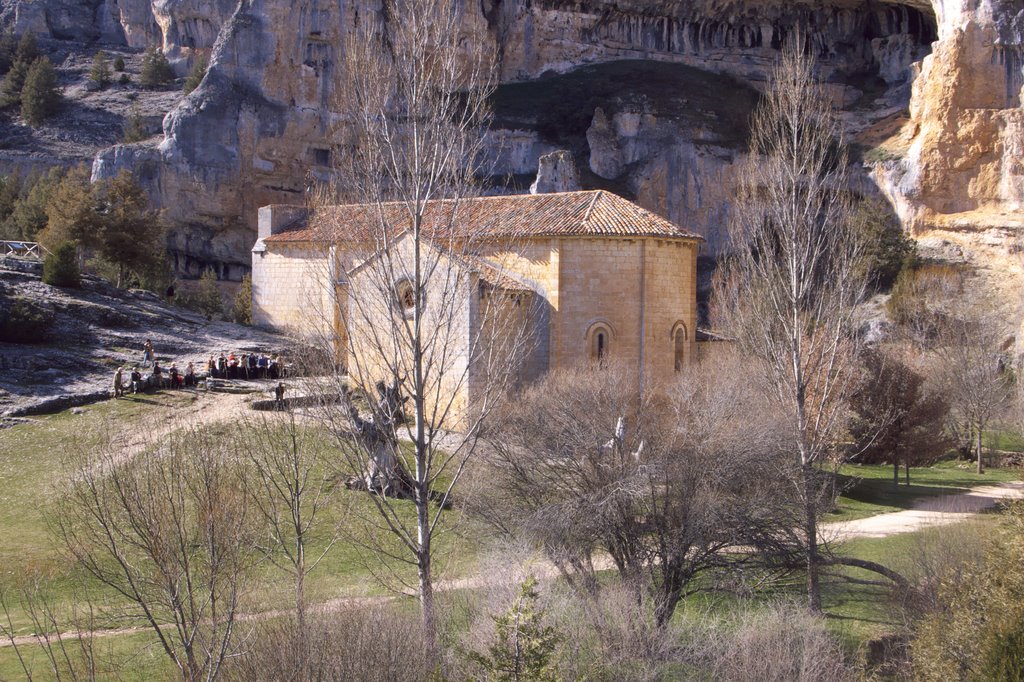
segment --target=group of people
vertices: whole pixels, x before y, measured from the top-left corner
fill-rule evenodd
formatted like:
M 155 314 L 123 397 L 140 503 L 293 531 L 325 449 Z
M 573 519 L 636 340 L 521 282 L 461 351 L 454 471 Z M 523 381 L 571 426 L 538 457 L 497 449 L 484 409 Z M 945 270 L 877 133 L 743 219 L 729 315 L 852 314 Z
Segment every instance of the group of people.
M 182 372 L 173 361 L 165 371 L 156 360 L 151 360 L 152 368 L 148 373 L 143 373 L 137 365 L 133 366 L 125 383 L 125 368 L 119 366 L 115 373 L 113 381 L 113 392 L 115 398 L 121 397 L 129 391 L 133 394 L 139 393 L 154 389 L 196 387 L 197 379 L 193 363 L 189 362 Z
M 197 386 L 198 379 L 193 362 L 188 362 L 184 370 L 180 370 L 174 362 L 167 368 L 163 368 L 156 359 L 153 343 L 148 338 L 143 345 L 143 354 L 141 366 L 135 364 L 128 373 L 128 367 L 118 367 L 113 377 L 113 392 L 115 399 L 129 392 L 133 394 L 156 389 L 174 389 Z M 207 377 L 229 379 L 281 379 L 284 375 L 284 364 L 279 356 L 269 357 L 264 354 L 236 354 L 232 352 L 226 355 L 222 353 L 218 358 L 210 356 L 206 367 Z
M 244 354 L 237 355 L 232 352 L 227 355 L 223 354 L 215 358 L 210 355 L 207 365 L 207 372 L 210 377 L 225 379 L 281 379 L 285 373 L 284 363 L 278 355 L 271 357 L 264 354 Z

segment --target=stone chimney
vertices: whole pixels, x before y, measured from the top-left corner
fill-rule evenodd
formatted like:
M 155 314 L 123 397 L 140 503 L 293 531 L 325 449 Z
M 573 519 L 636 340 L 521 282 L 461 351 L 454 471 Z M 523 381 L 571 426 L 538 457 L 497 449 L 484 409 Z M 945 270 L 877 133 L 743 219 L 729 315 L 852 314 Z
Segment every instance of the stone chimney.
M 572 154 L 565 150 L 559 150 L 541 156 L 539 160 L 537 178 L 530 188 L 530 194 L 566 192 L 580 190 L 579 174 L 574 162 Z
M 305 206 L 284 205 L 278 204 L 261 207 L 258 212 L 258 239 L 260 240 L 280 232 L 285 228 L 300 219 L 307 217 L 309 212 Z

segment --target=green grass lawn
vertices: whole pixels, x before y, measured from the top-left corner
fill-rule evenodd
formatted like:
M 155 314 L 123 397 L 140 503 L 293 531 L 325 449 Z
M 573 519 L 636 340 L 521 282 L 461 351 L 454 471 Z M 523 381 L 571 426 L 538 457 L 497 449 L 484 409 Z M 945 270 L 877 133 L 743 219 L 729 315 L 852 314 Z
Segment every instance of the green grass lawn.
M 86 592 L 90 598 L 108 609 L 102 625 L 112 627 L 136 624 L 104 589 L 73 573 L 48 530 L 47 516 L 54 503 L 54 485 L 62 475 L 63 461 L 74 453 L 71 443 L 86 447 L 102 439 L 85 426 L 110 422 L 120 428 L 144 429 L 154 420 L 163 420 L 193 400 L 190 393 L 174 392 L 100 403 L 87 408 L 83 416 L 65 412 L 0 431 L 0 582 L 9 585 L 19 574 L 32 573 L 47 577 L 46 595 L 64 604 Z M 932 467 L 912 469 L 912 486 L 893 487 L 889 466 L 845 466 L 840 473 L 850 485 L 826 521 L 849 519 L 908 508 L 921 497 L 954 493 L 976 485 L 1020 479 L 1020 471 L 994 469 L 980 476 L 951 462 Z M 830 626 L 853 652 L 867 640 L 898 630 L 901 624 L 887 588 L 830 581 L 825 585 L 824 598 Z M 340 538 L 307 582 L 307 597 L 312 604 L 339 597 L 387 594 L 371 570 L 379 560 L 346 537 Z M 168 669 L 164 654 L 153 647 L 152 634 L 139 633 L 100 638 L 109 665 L 127 671 L 124 679 L 152 679 L 166 676 Z M 483 544 L 484 531 L 466 522 L 455 531 L 439 537 L 437 565 L 443 569 L 440 579 L 468 574 Z M 293 601 L 290 577 L 265 562 L 253 578 L 242 610 L 249 612 L 288 608 Z M 858 540 L 844 544 L 841 552 L 898 567 L 920 540 L 922 534 L 910 533 L 879 540 Z M 340 489 L 328 517 L 332 523 L 360 514 L 372 517 L 372 501 L 363 493 Z M 727 609 L 739 600 L 728 595 L 706 594 L 688 599 L 683 611 L 708 613 Z M 803 593 L 803 582 L 796 576 L 757 595 L 757 599 L 789 598 L 799 600 Z M 10 648 L 0 649 L 0 679 L 19 679 L 23 674 Z M 30 632 L 26 614 L 15 608 L 13 616 L 20 633 Z M 409 565 L 396 568 L 403 579 L 414 585 L 415 569 Z M 37 648 L 30 647 L 34 666 L 45 665 Z M 849 568 L 849 575 L 865 579 L 864 572 Z M 976 523 L 991 523 L 985 517 Z
M 911 486 L 904 485 L 904 473 L 901 469 L 899 486 L 893 486 L 892 467 L 888 465 L 845 465 L 840 469 L 841 485 L 846 489 L 838 499 L 835 509 L 824 517 L 823 522 L 844 521 L 913 508 L 915 502 L 923 498 L 954 494 L 965 491 L 975 486 L 1022 480 L 1022 472 L 1017 469 L 989 469 L 980 476 L 974 472 L 973 465 L 959 466 L 959 462 L 949 461 L 930 467 L 911 467 Z
M 115 628 L 138 625 L 123 601 L 88 576 L 73 569 L 49 529 L 48 518 L 56 504 L 57 485 L 74 453 L 101 443 L 103 429 L 147 429 L 153 422 L 167 419 L 193 400 L 191 392 L 161 392 L 115 401 L 106 401 L 85 408 L 85 414 L 59 413 L 0 431 L 0 553 L 0 586 L 15 594 L 10 614 L 19 635 L 33 632 L 28 614 L 17 603 L 17 587 L 26 575 L 42 579 L 44 596 L 65 615 L 71 602 L 87 598 L 103 612 L 98 627 Z M 380 585 L 371 567 L 379 566 L 379 558 L 342 534 L 307 580 L 306 593 L 310 604 L 341 597 L 392 594 Z M 265 560 L 252 576 L 241 609 L 249 613 L 290 608 L 293 603 L 293 583 L 291 577 Z M 459 531 L 439 535 L 435 543 L 437 576 L 442 579 L 459 575 L 472 564 L 479 538 L 466 539 L 464 533 L 473 531 L 471 526 L 461 525 Z M 154 642 L 152 634 L 104 637 L 100 640 L 114 649 L 110 656 L 119 664 L 138 654 L 140 665 L 130 662 L 131 679 L 154 679 L 144 671 L 164 665 L 164 653 L 146 647 Z M 338 487 L 334 501 L 323 520 L 330 531 L 345 519 L 360 516 L 374 518 L 373 501 L 364 493 Z M 0 680 L 17 679 L 23 676 L 10 648 L 0 648 Z M 392 565 L 393 574 L 409 585 L 415 585 L 415 567 L 408 565 Z M 313 546 L 309 556 L 317 556 L 326 545 L 324 539 Z M 403 513 L 414 514 L 412 502 L 399 502 Z M 29 648 L 33 656 L 42 656 L 36 647 Z

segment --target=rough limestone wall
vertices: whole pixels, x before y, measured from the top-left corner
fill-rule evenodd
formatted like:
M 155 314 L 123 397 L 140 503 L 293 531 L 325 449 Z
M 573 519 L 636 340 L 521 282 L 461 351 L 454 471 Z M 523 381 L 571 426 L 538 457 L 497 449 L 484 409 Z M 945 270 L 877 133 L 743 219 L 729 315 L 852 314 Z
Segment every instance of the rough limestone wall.
M 875 170 L 877 179 L 898 209 L 905 224 L 916 233 L 941 227 L 983 227 L 1020 224 L 1018 213 L 1024 204 L 1024 111 L 1021 107 L 1021 95 L 1024 84 L 1024 0 L 936 0 L 936 11 L 939 21 L 939 37 L 930 56 L 924 59 L 914 85 L 910 109 L 913 141 L 904 159 Z
M 151 184 L 175 229 L 175 244 L 210 249 L 189 255 L 220 261 L 236 238 L 218 239 L 219 233 L 253 231 L 256 207 L 267 203 L 300 203 L 311 178 L 327 178 L 327 169 L 316 164 L 332 131 L 333 85 L 345 42 L 356 21 L 378 17 L 379 4 L 362 0 L 299 0 L 287 3 L 264 0 L 241 0 L 229 18 L 221 21 L 222 0 L 155 1 L 151 8 L 168 54 L 183 55 L 207 42 L 214 26 L 221 25 L 209 74 L 202 86 L 165 119 L 165 141 L 157 152 L 163 177 Z M 464 30 L 467 42 L 499 55 L 503 80 L 524 79 L 593 62 L 632 58 L 678 62 L 761 82 L 783 39 L 799 27 L 807 28 L 809 41 L 827 57 L 826 76 L 876 69 L 894 85 L 909 77 L 912 62 L 927 51 L 928 21 L 915 2 L 866 4 L 836 0 L 809 2 L 773 0 L 727 2 L 704 0 L 684 4 L 664 1 L 630 2 L 485 1 L 465 4 Z M 708 249 L 718 248 L 710 226 L 723 218 L 732 159 L 682 143 L 677 148 L 638 164 L 625 181 L 641 203 L 712 237 Z M 551 149 L 527 134 L 496 133 L 512 146 L 495 152 L 504 162 L 503 173 L 533 172 L 538 155 Z M 101 176 L 152 158 L 152 149 L 119 154 L 112 150 L 96 161 Z M 838 101 L 856 98 L 857 89 L 835 85 Z M 246 249 L 232 254 L 240 263 L 247 259 Z

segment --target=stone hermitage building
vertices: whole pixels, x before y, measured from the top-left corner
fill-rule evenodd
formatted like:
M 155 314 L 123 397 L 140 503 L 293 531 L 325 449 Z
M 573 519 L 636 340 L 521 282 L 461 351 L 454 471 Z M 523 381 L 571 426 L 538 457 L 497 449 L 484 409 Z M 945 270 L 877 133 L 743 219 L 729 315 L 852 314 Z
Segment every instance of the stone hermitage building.
M 465 297 L 470 306 L 488 291 L 515 292 L 516 300 L 528 300 L 528 330 L 532 338 L 531 351 L 518 370 L 520 380 L 530 381 L 553 369 L 606 358 L 638 369 L 643 377 L 664 377 L 689 363 L 695 354 L 697 257 L 703 239 L 611 192 L 599 190 L 462 199 L 453 230 L 474 237 L 473 257 L 463 259 L 474 275 L 466 279 L 481 295 Z M 397 204 L 377 207 L 362 205 L 332 206 L 312 212 L 301 207 L 274 205 L 259 209 L 258 239 L 252 250 L 253 324 L 304 333 L 332 333 L 343 365 L 347 347 L 357 347 L 359 330 L 347 322 L 349 295 L 360 286 L 365 264 L 378 256 L 360 242 L 355 225 L 366 224 L 368 212 L 393 212 L 396 228 L 408 219 Z M 389 249 L 408 248 L 399 235 Z M 395 300 L 402 300 L 401 281 L 395 281 Z M 472 309 L 465 319 L 474 320 Z

